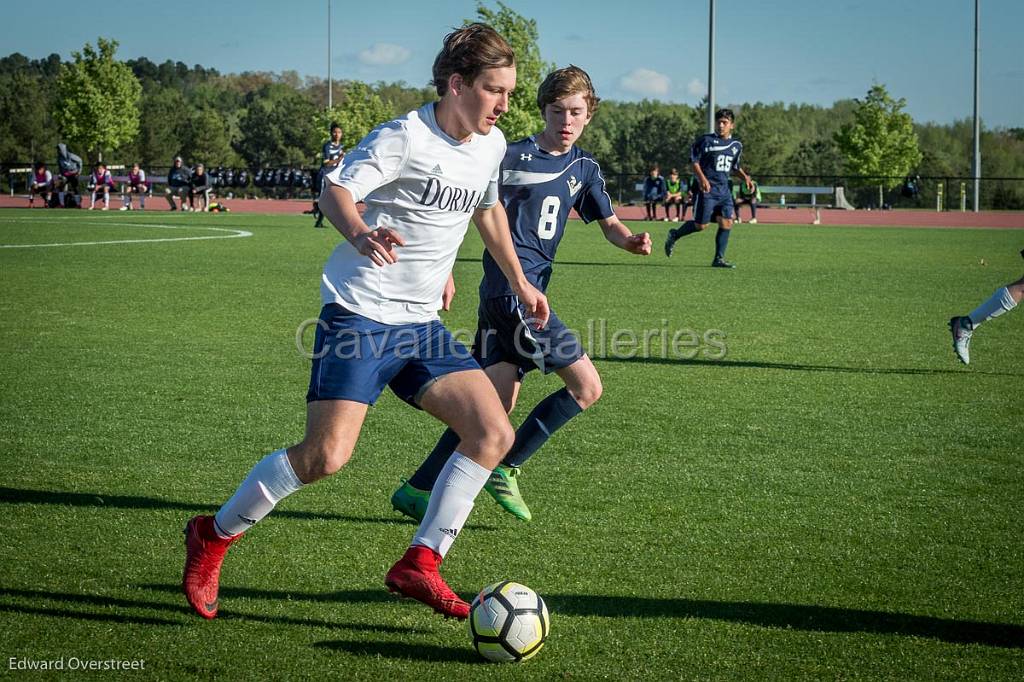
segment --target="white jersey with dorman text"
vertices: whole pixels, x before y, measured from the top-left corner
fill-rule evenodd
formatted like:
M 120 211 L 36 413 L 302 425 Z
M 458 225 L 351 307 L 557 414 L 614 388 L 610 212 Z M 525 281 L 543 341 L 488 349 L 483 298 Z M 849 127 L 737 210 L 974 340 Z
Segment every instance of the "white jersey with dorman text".
M 497 203 L 499 168 L 507 146 L 502 132 L 494 127 L 488 135 L 473 135 L 469 141 L 461 144 L 440 129 L 434 115 L 433 102 L 400 118 L 378 126 L 342 159 L 342 163 L 326 175 L 327 182 L 347 189 L 355 201 L 365 201 L 366 211 L 362 218 L 370 228 L 389 227 L 405 240 L 405 246 L 396 247 L 397 263 L 378 267 L 345 240 L 336 247 L 325 265 L 320 287 L 323 304 L 336 303 L 356 313 L 385 324 L 405 324 L 437 320 L 443 289 L 475 208 L 487 208 Z

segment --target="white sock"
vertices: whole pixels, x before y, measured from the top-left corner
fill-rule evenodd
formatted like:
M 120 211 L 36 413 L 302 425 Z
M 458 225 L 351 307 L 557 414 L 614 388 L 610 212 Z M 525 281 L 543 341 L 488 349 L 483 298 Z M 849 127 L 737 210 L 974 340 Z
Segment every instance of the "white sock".
M 999 316 L 1013 309 L 1017 305 L 1007 287 L 1003 287 L 995 292 L 991 297 L 984 302 L 968 315 L 974 328 L 982 323 Z
M 422 522 L 411 544 L 426 546 L 444 557 L 464 525 L 473 507 L 476 497 L 490 476 L 490 471 L 458 452 L 454 452 L 442 469 L 435 484 Z
M 225 538 L 233 537 L 244 532 L 267 515 L 281 499 L 300 489 L 303 485 L 295 473 L 288 459 L 286 451 L 282 449 L 269 454 L 256 464 L 234 494 L 218 511 L 215 518 L 215 529 L 218 535 Z

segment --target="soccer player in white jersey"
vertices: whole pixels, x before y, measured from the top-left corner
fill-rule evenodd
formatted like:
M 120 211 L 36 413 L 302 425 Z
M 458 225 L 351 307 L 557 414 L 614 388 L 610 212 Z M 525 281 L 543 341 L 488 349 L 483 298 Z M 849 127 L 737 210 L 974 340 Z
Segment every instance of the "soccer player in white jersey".
M 981 324 L 1012 310 L 1024 299 L 1024 276 L 1016 281 L 996 290 L 993 295 L 968 314 L 963 316 L 956 316 L 950 319 L 949 323 L 954 351 L 958 359 L 964 364 L 970 364 L 969 346 L 973 333 Z M 1024 249 L 1020 254 L 1024 258 Z
M 544 292 L 552 275 L 556 250 L 564 234 L 571 208 L 586 222 L 597 221 L 607 241 L 633 254 L 650 255 L 652 245 L 648 233 L 634 234 L 614 214 L 599 164 L 592 156 L 575 145 L 600 103 L 587 73 L 578 67 L 570 66 L 550 73 L 538 90 L 537 101 L 546 125 L 542 132 L 510 144 L 502 165 L 501 197 L 512 225 L 513 243 L 527 278 Z M 532 515 L 521 495 L 517 481 L 521 466 L 560 428 L 595 402 L 602 393 L 601 377 L 577 339 L 552 310 L 547 326 L 540 331 L 530 329 L 526 312 L 507 283 L 490 252 L 485 252 L 474 355 L 496 387 L 507 412 L 514 408 L 524 375 L 534 369 L 557 374 L 565 385 L 538 403 L 516 432 L 513 447 L 493 471 L 485 488 L 506 511 L 527 522 Z M 460 438 L 450 429 L 445 432 L 424 463 L 391 497 L 394 509 L 419 520 L 429 508 L 437 479 Z
M 514 52 L 505 40 L 486 24 L 472 24 L 448 34 L 433 66 L 433 83 L 442 99 L 376 128 L 327 176 L 319 207 L 344 237 L 324 266 L 321 287 L 323 306 L 316 336 L 307 405 L 306 436 L 298 445 L 275 451 L 256 464 L 230 500 L 215 515 L 191 518 L 186 528 L 186 559 L 183 587 L 190 604 L 202 617 L 213 618 L 217 612 L 220 567 L 229 544 L 270 512 L 283 497 L 338 471 L 350 458 L 368 409 L 387 384 L 402 399 L 432 414 L 460 434 L 458 449 L 445 464 L 426 515 L 405 555 L 388 572 L 384 582 L 390 590 L 421 601 L 446 616 L 465 619 L 470 606 L 449 588 L 437 569 L 462 528 L 487 477 L 513 443 L 514 433 L 495 389 L 466 348 L 454 340 L 437 318 L 445 285 L 471 218 L 517 294 L 541 328 L 548 317 L 547 299 L 525 277 L 514 250 L 504 209 L 498 199 L 498 170 L 507 145 L 495 123 L 506 110 L 516 79 Z M 362 217 L 356 209 L 357 201 L 365 201 L 367 209 Z

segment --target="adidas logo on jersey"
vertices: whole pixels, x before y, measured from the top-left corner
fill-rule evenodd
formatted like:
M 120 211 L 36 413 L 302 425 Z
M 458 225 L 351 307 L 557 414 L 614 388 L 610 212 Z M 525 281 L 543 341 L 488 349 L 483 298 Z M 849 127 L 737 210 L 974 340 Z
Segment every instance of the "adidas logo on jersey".
M 573 197 L 581 189 L 582 183 L 574 176 L 570 174 L 570 178 L 566 181 L 569 189 L 570 197 Z
M 439 164 L 438 164 L 433 167 L 433 169 L 428 173 L 431 175 L 443 175 L 443 171 Z

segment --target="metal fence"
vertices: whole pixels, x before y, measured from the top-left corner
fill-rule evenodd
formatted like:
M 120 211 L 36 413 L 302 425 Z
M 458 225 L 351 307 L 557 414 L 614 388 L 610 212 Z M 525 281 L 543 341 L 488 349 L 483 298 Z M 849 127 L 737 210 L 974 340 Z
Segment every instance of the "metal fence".
M 880 177 L 839 175 L 757 175 L 756 179 L 761 186 L 787 186 L 844 187 L 845 200 L 857 208 L 923 209 L 947 211 L 973 211 L 973 178 L 953 176 Z M 207 170 L 211 177 L 215 194 L 227 198 L 311 198 L 317 168 L 282 168 L 260 169 L 230 168 L 211 168 Z M 982 177 L 979 199 L 979 210 L 1024 210 L 1024 178 Z M 608 193 L 617 204 L 626 205 L 642 203 L 642 186 L 646 173 L 605 172 Z M 10 163 L 0 165 L 0 190 L 13 195 L 26 193 L 32 170 L 30 163 Z M 809 203 L 809 197 L 791 193 L 784 198 L 777 193 L 762 196 L 763 204 L 794 203 Z M 149 178 L 165 179 L 170 166 L 146 168 Z M 125 174 L 124 165 L 114 164 L 112 173 L 116 176 Z M 832 202 L 825 197 L 817 202 L 824 207 Z M 879 197 L 879 186 L 892 186 L 882 191 Z M 83 170 L 83 189 L 88 172 Z
M 206 169 L 214 195 L 225 198 L 288 198 L 311 199 L 318 168 L 295 168 L 289 167 L 256 169 L 215 167 Z M 11 195 L 27 194 L 33 171 L 32 164 L 15 164 L 0 165 L 0 190 Z M 170 166 L 160 166 L 144 169 L 155 193 L 163 192 Z M 123 164 L 112 164 L 107 167 L 115 178 L 126 176 L 128 171 Z M 84 193 L 91 170 L 83 170 L 79 181 L 80 189 Z M 57 176 L 56 169 L 48 165 L 48 169 Z M 121 183 L 117 182 L 117 191 L 121 190 Z
M 840 175 L 757 175 L 753 178 L 762 186 L 786 186 L 843 187 L 846 200 L 856 208 L 920 209 L 950 211 L 973 211 L 973 178 L 953 176 L 880 177 Z M 981 177 L 979 198 L 979 210 L 1024 210 L 1024 177 Z M 623 173 L 606 171 L 605 176 L 609 194 L 615 202 L 626 205 L 643 204 L 642 186 L 647 173 Z M 809 196 L 790 193 L 782 203 L 780 193 L 769 195 L 762 193 L 762 204 L 809 203 Z M 831 200 L 818 198 L 817 203 L 823 206 L 831 204 Z M 894 187 L 882 191 L 881 200 L 879 194 L 879 185 Z M 682 177 L 688 181 L 688 174 Z

